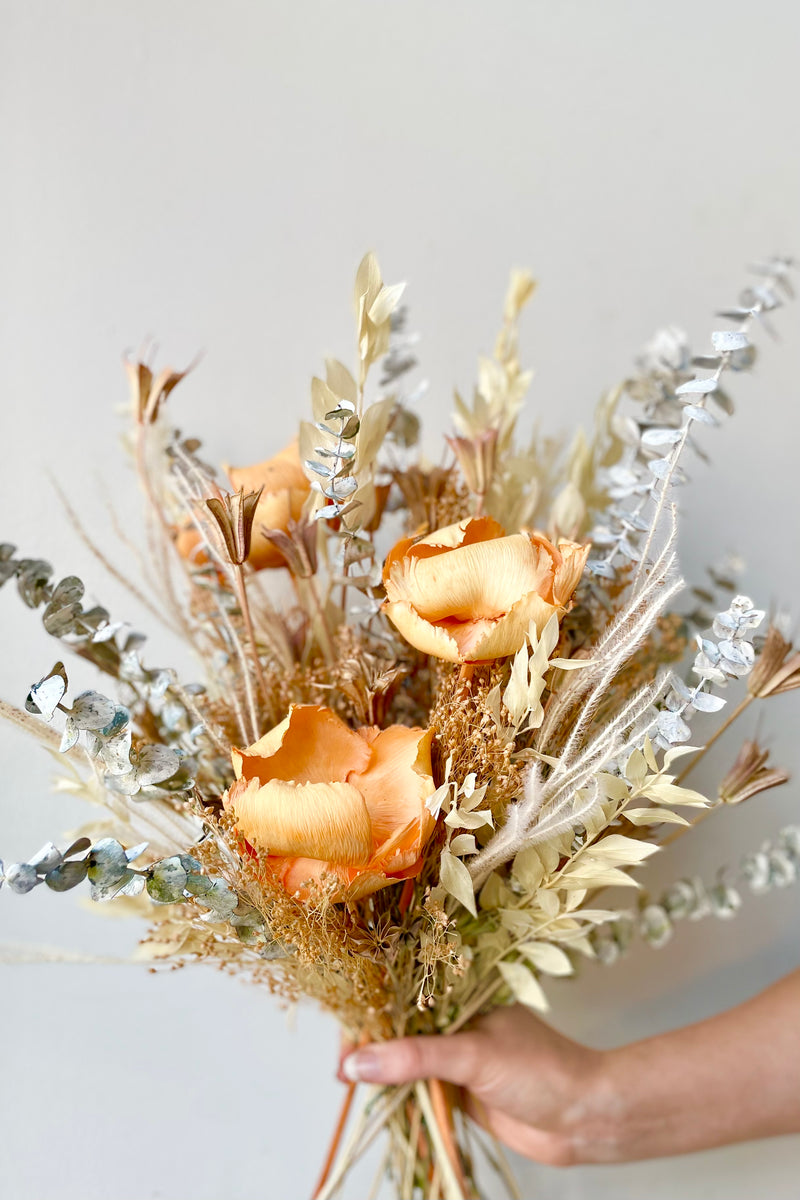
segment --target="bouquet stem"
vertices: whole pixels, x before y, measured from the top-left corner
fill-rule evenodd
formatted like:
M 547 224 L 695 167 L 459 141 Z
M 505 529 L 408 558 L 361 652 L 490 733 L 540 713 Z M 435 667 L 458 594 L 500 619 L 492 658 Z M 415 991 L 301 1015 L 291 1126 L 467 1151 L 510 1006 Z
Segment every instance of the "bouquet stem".
M 356 1083 L 349 1083 L 346 1087 L 346 1092 L 335 1127 L 334 1131 L 318 1182 L 312 1195 L 312 1200 L 318 1200 L 325 1186 L 335 1161 L 350 1112 L 356 1088 Z
M 313 1194 L 313 1200 L 330 1200 L 339 1193 L 348 1172 L 382 1130 L 389 1132 L 393 1145 L 385 1159 L 401 1200 L 409 1200 L 418 1193 L 415 1189 L 424 1187 L 426 1200 L 474 1200 L 479 1196 L 468 1162 L 459 1148 L 454 1121 L 454 1111 L 445 1087 L 438 1079 L 389 1089 L 371 1089 L 344 1145 L 343 1138 L 351 1110 L 356 1084 L 349 1085 L 336 1124 L 319 1181 Z

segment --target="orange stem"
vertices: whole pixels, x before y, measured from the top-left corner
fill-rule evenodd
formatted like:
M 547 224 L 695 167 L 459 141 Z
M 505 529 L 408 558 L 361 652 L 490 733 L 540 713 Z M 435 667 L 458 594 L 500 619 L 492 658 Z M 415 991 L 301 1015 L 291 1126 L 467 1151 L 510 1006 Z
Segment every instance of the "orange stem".
M 336 1157 L 349 1114 L 357 1084 L 353 1082 L 347 1085 L 344 1099 L 320 1177 L 312 1196 L 312 1200 L 320 1195 L 328 1179 Z
M 462 700 L 466 698 L 470 691 L 471 684 L 475 669 L 475 663 L 464 663 L 460 669 L 458 679 L 460 685 L 456 697 L 457 700 Z
M 427 1082 L 432 1106 L 444 1145 L 462 1192 L 467 1194 L 467 1183 L 454 1135 L 451 1109 L 443 1081 L 436 1079 L 432 1079 Z

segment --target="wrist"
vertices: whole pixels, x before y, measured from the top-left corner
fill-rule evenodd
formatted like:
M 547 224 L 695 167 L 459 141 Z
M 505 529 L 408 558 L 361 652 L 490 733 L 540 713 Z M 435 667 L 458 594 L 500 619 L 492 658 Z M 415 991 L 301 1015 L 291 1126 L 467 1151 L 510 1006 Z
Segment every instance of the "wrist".
M 627 1158 L 625 1151 L 627 1120 L 626 1092 L 622 1086 L 618 1050 L 601 1051 L 589 1050 L 572 1075 L 570 1090 L 571 1097 L 562 1114 L 562 1131 L 569 1144 L 571 1161 L 576 1165 L 620 1162 Z

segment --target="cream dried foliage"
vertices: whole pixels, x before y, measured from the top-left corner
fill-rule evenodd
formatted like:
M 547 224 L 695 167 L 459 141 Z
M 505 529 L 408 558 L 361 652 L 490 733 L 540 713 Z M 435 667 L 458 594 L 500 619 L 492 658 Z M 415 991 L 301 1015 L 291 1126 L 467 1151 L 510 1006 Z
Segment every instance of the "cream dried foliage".
M 676 808 L 709 808 L 711 801 L 695 791 L 677 786 L 669 767 L 680 755 L 668 754 L 660 766 L 648 739 L 643 750 L 631 753 L 622 776 L 602 775 L 599 780 L 602 797 L 577 837 L 572 830 L 517 852 L 509 876 L 494 872 L 487 878 L 478 895 L 478 919 L 486 928 L 476 932 L 476 954 L 468 978 L 452 981 L 455 1004 L 469 1011 L 477 1000 L 506 984 L 519 1002 L 538 1008 L 547 1007 L 544 993 L 521 968 L 527 962 L 544 975 L 564 975 L 572 972 L 571 953 L 594 957 L 590 936 L 594 928 L 616 918 L 616 910 L 596 904 L 595 897 L 608 887 L 638 887 L 628 872 L 656 853 L 658 846 L 619 832 L 621 820 L 636 826 L 686 822 Z

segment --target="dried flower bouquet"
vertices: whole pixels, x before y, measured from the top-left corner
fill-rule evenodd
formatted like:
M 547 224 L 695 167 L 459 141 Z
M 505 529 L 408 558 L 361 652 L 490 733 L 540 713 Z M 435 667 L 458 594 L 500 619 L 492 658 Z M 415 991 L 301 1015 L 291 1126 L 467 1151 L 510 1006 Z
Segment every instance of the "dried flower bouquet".
M 351 1043 L 421 1032 L 451 1033 L 491 1007 L 515 1001 L 544 1011 L 543 976 L 570 976 L 582 956 L 614 962 L 635 932 L 661 946 L 680 917 L 735 913 L 742 886 L 729 872 L 708 889 L 698 880 L 679 880 L 662 898 L 624 907 L 610 888 L 640 888 L 634 874 L 660 848 L 709 814 L 787 780 L 749 740 L 713 796 L 690 789 L 685 780 L 710 744 L 750 705 L 800 686 L 800 656 L 773 623 L 722 574 L 680 609 L 674 496 L 685 448 L 730 410 L 722 378 L 753 363 L 750 335 L 792 293 L 789 260 L 772 258 L 725 316 L 733 328 L 712 333 L 710 352 L 693 357 L 680 331 L 663 331 L 646 349 L 634 374 L 599 402 L 593 437 L 578 433 L 568 451 L 542 438 L 521 446 L 515 428 L 530 378 L 518 361 L 518 318 L 535 287 L 528 273 L 513 273 L 494 355 L 482 360 L 472 403 L 458 396 L 444 466 L 429 466 L 415 452 L 419 423 L 409 378 L 417 365 L 398 286 L 385 286 L 372 254 L 359 266 L 355 290 L 357 345 L 355 372 L 333 359 L 311 386 L 312 419 L 301 422 L 297 440 L 268 460 L 218 475 L 168 422 L 169 396 L 187 373 L 128 361 L 133 421 L 131 448 L 147 500 L 155 582 L 134 590 L 140 602 L 192 646 L 205 677 L 195 684 L 144 663 L 142 637 L 98 607 L 85 608 L 81 580 L 55 577 L 49 564 L 0 546 L 0 584 L 15 580 L 24 605 L 41 611 L 46 631 L 113 681 L 112 692 L 73 692 L 61 662 L 33 686 L 23 709 L 2 702 L 2 714 L 65 756 L 63 787 L 101 806 L 104 814 L 62 852 L 52 843 L 2 875 L 11 891 L 70 890 L 88 878 L 93 898 L 135 897 L 153 925 L 140 953 L 148 961 L 208 961 L 265 985 L 287 1002 L 310 996 L 333 1013 Z M 389 1131 L 383 1170 L 399 1197 L 477 1197 L 476 1146 L 518 1195 L 498 1148 L 471 1125 L 441 1082 L 371 1091 L 343 1139 L 355 1085 L 351 1085 L 316 1196 L 339 1195 L 349 1168 L 379 1132 Z M 800 829 L 789 828 L 741 863 L 741 880 L 756 892 L 793 881 L 800 861 Z M 744 696 L 705 745 L 688 745 L 693 714 L 720 712 L 729 684 Z M 292 600 L 277 604 L 274 573 L 289 577 Z

